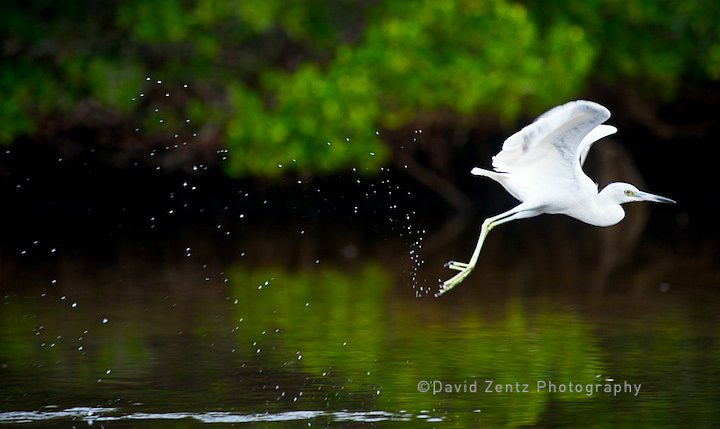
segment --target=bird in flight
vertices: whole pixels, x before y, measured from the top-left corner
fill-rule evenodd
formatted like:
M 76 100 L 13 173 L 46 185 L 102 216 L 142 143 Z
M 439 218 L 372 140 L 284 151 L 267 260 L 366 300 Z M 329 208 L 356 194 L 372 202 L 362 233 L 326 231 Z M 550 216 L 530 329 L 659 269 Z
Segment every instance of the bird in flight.
M 487 235 L 496 226 L 514 220 L 533 217 L 543 214 L 564 214 L 594 226 L 604 227 L 617 224 L 626 216 L 621 204 L 633 202 L 648 201 L 664 203 L 676 203 L 671 199 L 641 191 L 631 184 L 619 182 L 609 184 L 599 192 L 597 184 L 585 174 L 582 168 L 589 150 L 593 143 L 618 131 L 615 127 L 604 124 L 611 116 L 608 109 L 596 102 L 577 100 L 555 107 L 542 115 L 534 122 L 514 134 L 505 141 L 500 152 L 492 158 L 493 171 L 476 167 L 472 169 L 471 174 L 487 177 L 496 181 L 521 203 L 510 210 L 487 219 L 483 222 L 475 249 L 469 262 L 449 261 L 446 267 L 460 272 L 441 284 L 437 296 L 444 294 L 464 280 L 474 268 Z

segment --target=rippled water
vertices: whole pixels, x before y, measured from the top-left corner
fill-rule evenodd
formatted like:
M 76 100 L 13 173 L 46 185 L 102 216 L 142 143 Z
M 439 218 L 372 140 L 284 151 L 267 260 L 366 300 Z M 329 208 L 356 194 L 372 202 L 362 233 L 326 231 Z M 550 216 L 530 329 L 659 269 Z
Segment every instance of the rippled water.
M 681 256 L 662 242 L 640 240 L 635 263 L 611 270 L 581 263 L 588 259 L 581 248 L 557 252 L 565 239 L 554 232 L 570 227 L 573 242 L 592 243 L 596 233 L 555 218 L 534 224 L 528 223 L 493 234 L 476 273 L 452 292 L 437 300 L 413 287 L 411 250 L 418 244 L 396 227 L 394 235 L 351 226 L 245 226 L 227 238 L 208 227 L 165 234 L 123 234 L 104 239 L 30 243 L 27 249 L 3 256 L 0 310 L 0 422 L 36 426 L 189 426 L 220 423 L 264 427 L 620 427 L 706 427 L 719 423 L 715 406 L 720 402 L 720 354 L 718 320 L 720 273 L 711 260 Z M 424 252 L 425 263 L 417 273 L 423 287 L 433 287 L 446 259 L 461 259 L 472 247 L 473 230 Z

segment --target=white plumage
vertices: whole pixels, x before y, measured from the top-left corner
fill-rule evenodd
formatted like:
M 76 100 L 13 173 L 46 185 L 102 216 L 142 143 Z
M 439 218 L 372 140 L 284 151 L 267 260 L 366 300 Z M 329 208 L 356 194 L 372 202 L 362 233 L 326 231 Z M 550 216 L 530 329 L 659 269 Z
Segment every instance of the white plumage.
M 469 263 L 450 261 L 446 266 L 460 272 L 441 285 L 438 297 L 462 281 L 475 267 L 482 245 L 488 233 L 493 227 L 512 220 L 533 217 L 544 213 L 553 214 L 564 214 L 595 226 L 609 226 L 620 222 L 624 217 L 623 203 L 642 201 L 675 203 L 669 199 L 640 191 L 635 186 L 625 183 L 611 183 L 599 192 L 597 186 L 581 169 L 593 143 L 618 131 L 614 126 L 602 124 L 611 117 L 609 110 L 597 103 L 580 100 L 567 103 L 549 110 L 532 123 L 511 136 L 504 143 L 501 151 L 492 158 L 493 171 L 476 167 L 470 172 L 475 175 L 486 176 L 498 182 L 522 203 L 508 211 L 485 220 L 475 250 Z

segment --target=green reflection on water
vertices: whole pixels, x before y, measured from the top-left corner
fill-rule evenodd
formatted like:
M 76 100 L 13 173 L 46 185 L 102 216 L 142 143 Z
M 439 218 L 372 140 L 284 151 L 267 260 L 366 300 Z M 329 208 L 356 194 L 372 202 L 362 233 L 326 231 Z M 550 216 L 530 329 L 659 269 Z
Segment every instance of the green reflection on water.
M 147 279 L 110 295 L 94 287 L 67 295 L 6 295 L 0 311 L 0 398 L 0 410 L 37 410 L 52 404 L 61 407 L 99 405 L 115 407 L 119 416 L 137 412 L 186 412 L 229 411 L 243 415 L 308 410 L 332 412 L 381 410 L 404 418 L 392 424 L 411 426 L 428 417 L 435 426 L 495 426 L 518 427 L 528 425 L 586 426 L 658 425 L 706 425 L 715 420 L 713 410 L 720 397 L 717 387 L 718 373 L 717 317 L 709 317 L 705 305 L 689 312 L 682 300 L 668 302 L 646 311 L 631 306 L 628 315 L 588 316 L 580 304 L 561 302 L 548 294 L 535 297 L 513 294 L 477 302 L 419 299 L 409 290 L 394 288 L 395 277 L 381 263 L 371 262 L 345 269 L 319 263 L 315 269 L 295 271 L 279 267 L 257 268 L 239 263 L 225 269 L 227 282 L 195 282 L 192 287 L 174 288 L 175 276 L 160 288 Z M 642 383 L 640 395 L 538 391 L 537 382 L 605 385 L 608 375 L 616 379 L 609 384 Z M 457 388 L 460 392 L 419 392 L 420 381 Z M 488 379 L 502 391 L 486 392 Z M 315 417 L 332 423 L 332 417 Z
M 518 298 L 507 301 L 496 320 L 487 320 L 480 311 L 466 313 L 448 323 L 442 322 L 445 315 L 432 301 L 398 302 L 384 298 L 392 280 L 380 267 L 369 265 L 351 275 L 331 270 L 319 270 L 311 273 L 291 274 L 282 270 L 258 272 L 238 265 L 231 274 L 232 299 L 237 299 L 235 317 L 241 324 L 243 342 L 255 344 L 262 352 L 269 346 L 275 349 L 269 354 L 277 366 L 292 366 L 316 378 L 328 370 L 342 374 L 346 388 L 375 391 L 374 404 L 364 404 L 375 409 L 417 412 L 424 410 L 453 410 L 461 414 L 457 418 L 476 422 L 478 410 L 488 410 L 489 421 L 510 426 L 519 426 L 536 422 L 550 401 L 548 391 L 537 392 L 537 380 L 552 380 L 557 384 L 570 382 L 595 383 L 601 371 L 600 351 L 587 326 L 575 312 L 560 309 L 546 302 L 536 314 L 529 314 Z M 461 392 L 420 393 L 417 386 L 423 379 L 436 385 L 435 380 L 458 385 Z M 585 392 L 560 395 L 559 400 L 573 402 L 590 400 Z M 503 393 L 486 393 L 486 379 L 501 385 Z M 268 339 L 267 332 L 281 331 L 281 345 Z M 522 391 L 505 392 L 507 385 Z M 474 393 L 467 391 L 473 384 L 479 392 Z

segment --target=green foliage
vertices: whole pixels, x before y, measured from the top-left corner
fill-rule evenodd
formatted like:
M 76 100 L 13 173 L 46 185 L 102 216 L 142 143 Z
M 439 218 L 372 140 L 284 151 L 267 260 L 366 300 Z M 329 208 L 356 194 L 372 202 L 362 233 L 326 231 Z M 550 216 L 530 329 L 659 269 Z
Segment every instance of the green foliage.
M 701 81 L 720 79 L 720 28 L 716 25 L 720 18 L 720 3 L 692 1 L 598 0 L 580 2 L 566 1 L 543 2 L 536 0 L 523 1 L 543 32 L 555 27 L 559 19 L 581 25 L 592 45 L 599 48 L 599 53 L 593 64 L 593 75 L 614 82 L 630 79 L 650 92 L 673 96 L 682 80 Z
M 148 105 L 135 100 L 140 92 L 151 90 L 144 76 L 161 76 L 165 82 L 184 83 L 198 89 L 172 107 L 176 119 L 167 118 L 166 124 L 183 123 L 189 114 L 197 127 L 211 127 L 229 150 L 228 174 L 276 176 L 290 169 L 317 173 L 333 171 L 350 165 L 368 169 L 387 163 L 389 153 L 376 131 L 405 127 L 420 113 L 447 111 L 469 119 L 483 111 L 511 120 L 524 110 L 536 112 L 580 95 L 591 79 L 599 78 L 618 84 L 631 79 L 649 91 L 671 97 L 682 79 L 701 81 L 720 79 L 720 5 L 669 1 L 559 1 L 553 2 L 496 0 L 474 1 L 390 1 L 379 2 L 319 0 L 307 3 L 282 0 L 249 1 L 193 0 L 145 1 L 104 2 L 102 7 L 92 2 L 9 2 L 0 18 L 0 38 L 4 41 L 0 69 L 0 124 L 0 143 L 34 131 L 46 116 L 70 113 L 81 100 L 90 98 L 118 116 L 137 119 L 139 124 L 147 123 Z
M 574 36 L 566 40 L 555 31 L 543 39 L 538 37 L 523 7 L 500 1 L 462 4 L 430 1 L 424 3 L 410 2 L 390 2 L 371 13 L 361 41 L 354 45 L 341 44 L 334 49 L 331 61 L 322 68 L 313 63 L 302 64 L 290 73 L 282 71 L 266 73 L 261 80 L 261 94 L 269 94 L 269 108 L 264 108 L 256 90 L 232 88 L 230 97 L 238 114 L 229 122 L 228 145 L 232 148 L 243 147 L 243 160 L 233 156 L 230 171 L 241 173 L 252 168 L 246 155 L 257 156 L 257 151 L 246 152 L 250 147 L 262 145 L 261 153 L 271 148 L 269 167 L 290 162 L 302 169 L 309 167 L 326 169 L 349 163 L 367 161 L 369 152 L 378 154 L 377 162 L 382 162 L 386 151 L 373 133 L 374 127 L 393 129 L 409 123 L 419 111 L 454 110 L 463 115 L 471 115 L 482 109 L 499 112 L 509 118 L 519 113 L 523 98 L 530 95 L 541 102 L 553 97 L 568 98 L 583 83 L 592 58 L 592 50 L 577 27 L 570 28 Z M 559 56 L 575 56 L 574 67 L 565 67 Z M 326 142 L 338 150 L 326 150 Z

